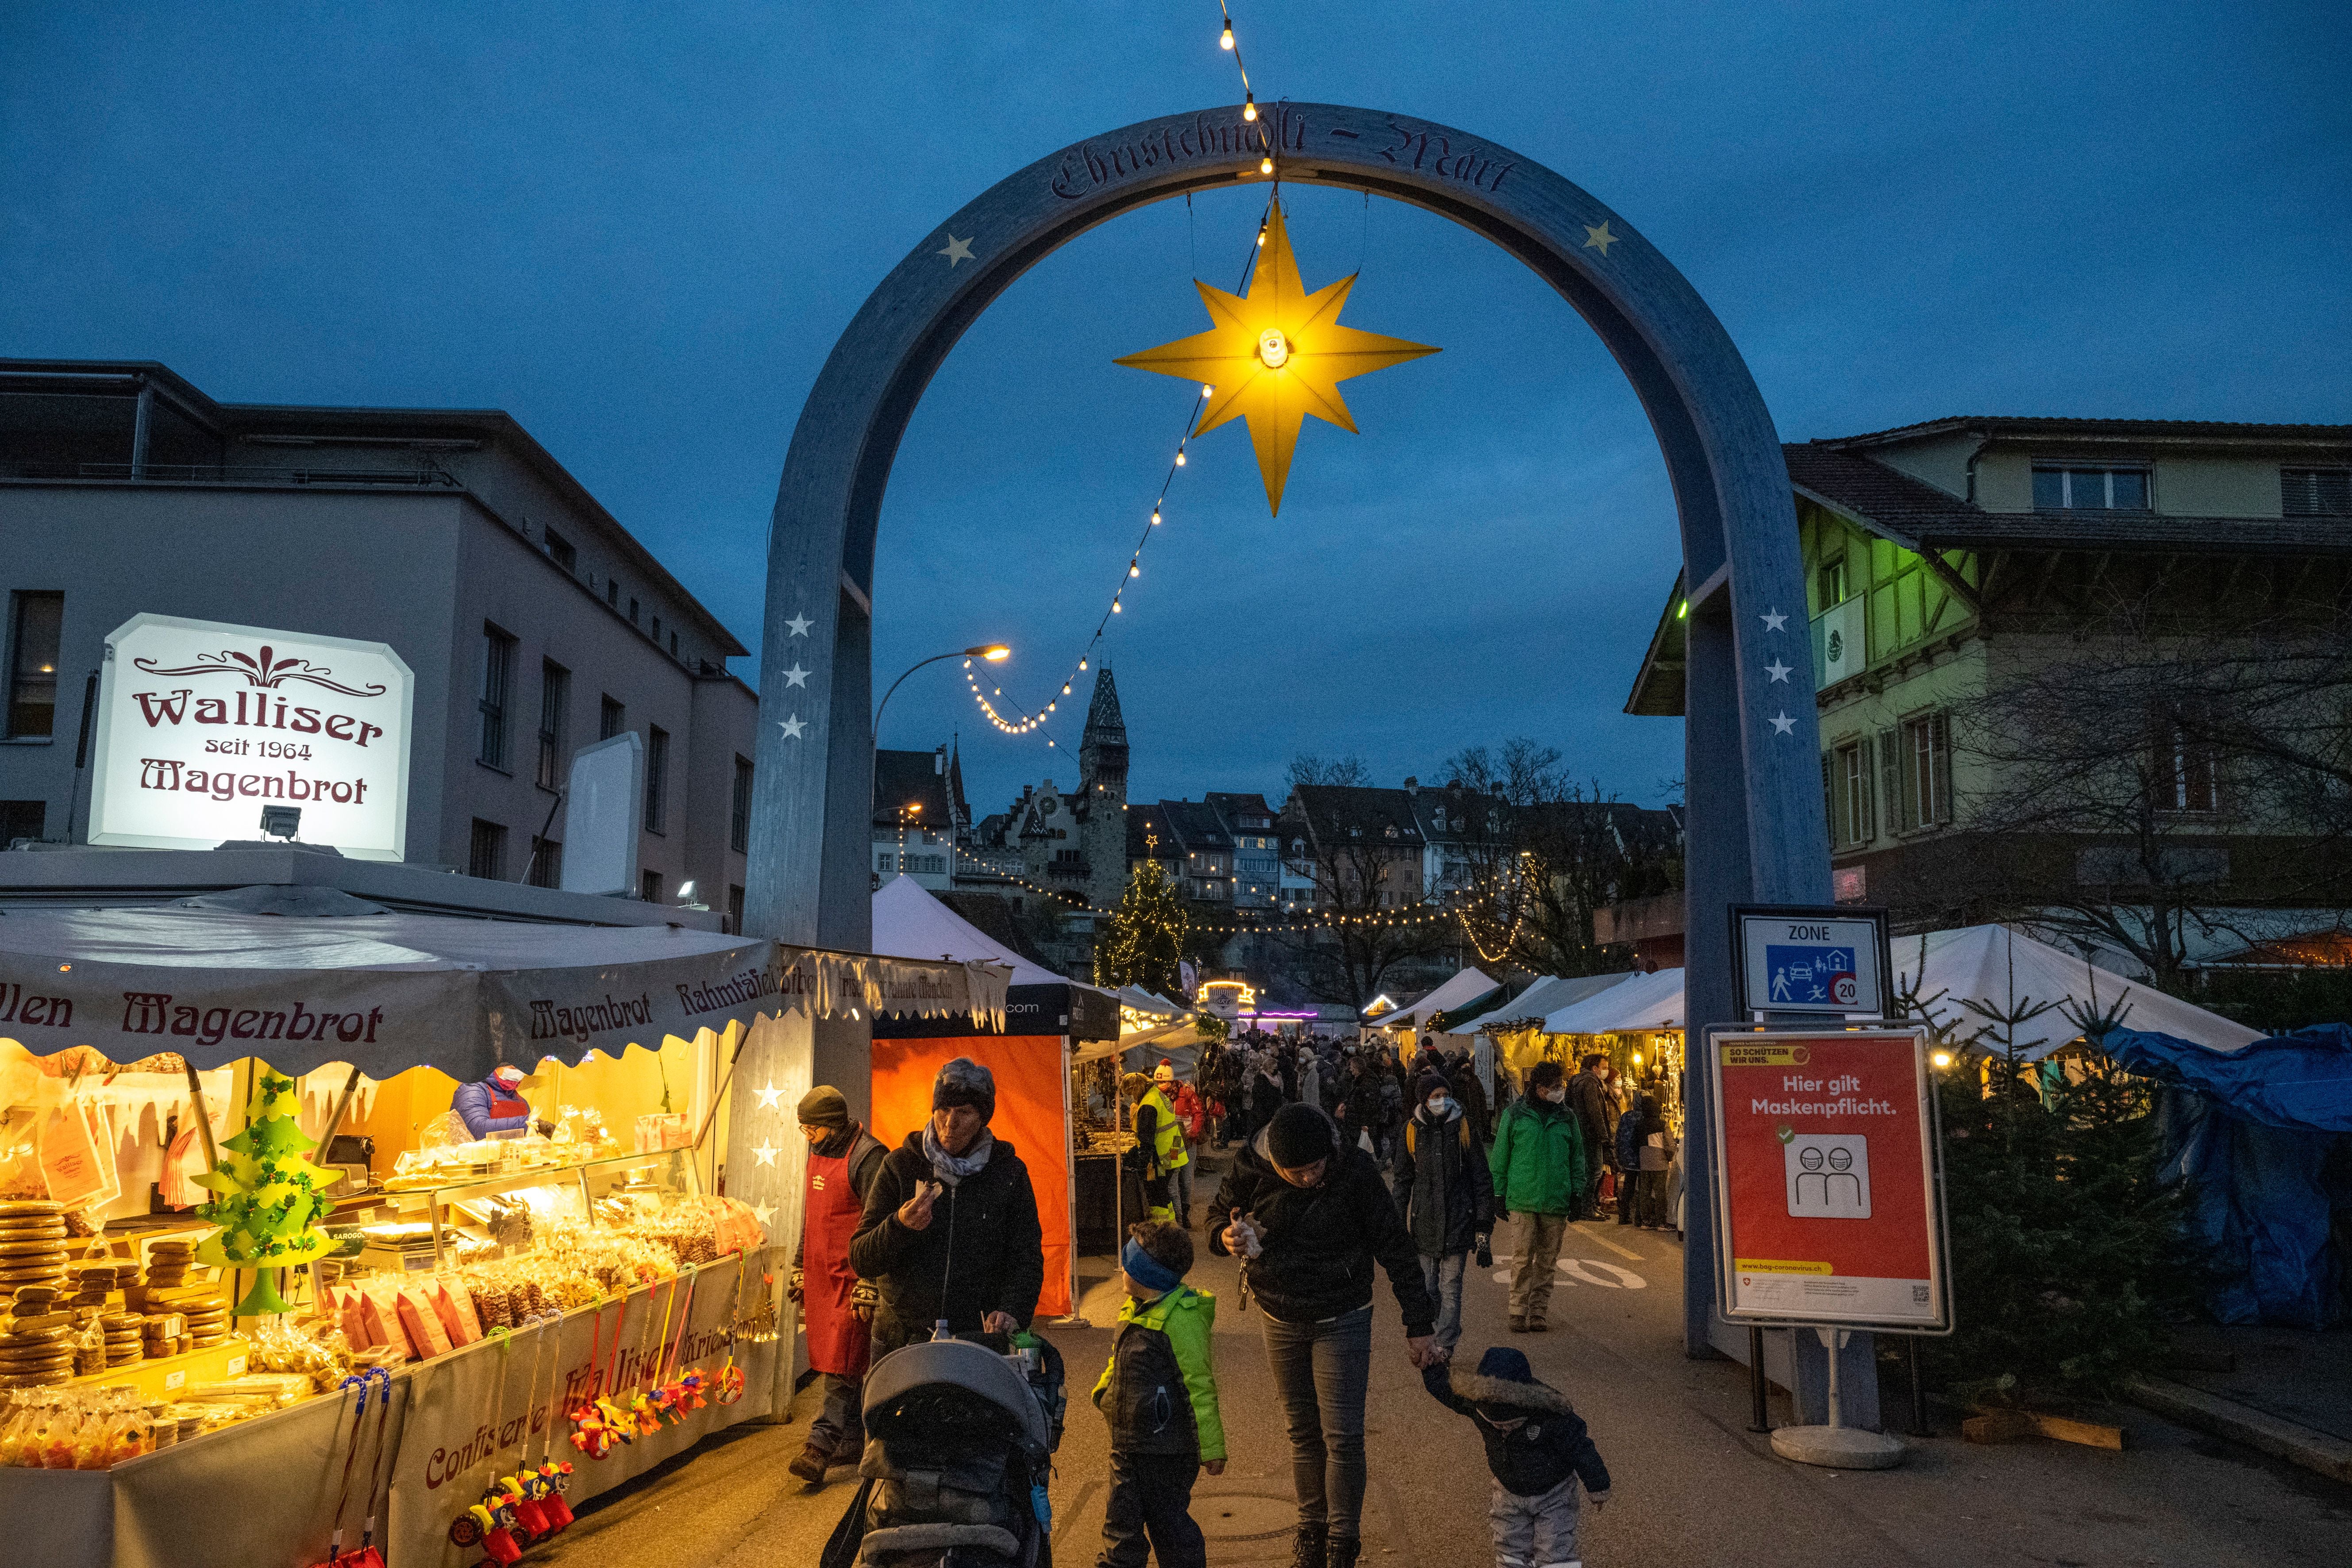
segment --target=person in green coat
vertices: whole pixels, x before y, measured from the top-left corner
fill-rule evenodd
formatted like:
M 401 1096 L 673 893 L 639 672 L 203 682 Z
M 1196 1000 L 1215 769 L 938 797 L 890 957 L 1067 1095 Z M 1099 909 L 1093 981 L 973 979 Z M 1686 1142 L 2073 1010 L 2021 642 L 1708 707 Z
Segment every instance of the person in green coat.
M 1182 1283 L 1194 1259 L 1192 1240 L 1181 1226 L 1158 1219 L 1135 1226 L 1120 1258 L 1128 1299 L 1119 1310 L 1112 1355 L 1092 1394 L 1110 1426 L 1111 1488 L 1106 1501 L 1103 1550 L 1097 1568 L 1142 1568 L 1154 1557 L 1162 1568 L 1205 1568 L 1205 1541 L 1188 1508 L 1198 1472 L 1223 1475 L 1227 1454 L 1210 1355 L 1216 1299 Z
M 1528 1092 L 1512 1102 L 1498 1120 L 1488 1163 L 1496 1183 L 1497 1219 L 1518 1216 L 1514 1274 L 1509 1293 L 1509 1327 L 1512 1332 L 1547 1331 L 1549 1301 L 1563 1232 L 1584 1183 L 1590 1162 L 1577 1117 L 1566 1106 L 1565 1071 L 1560 1063 L 1545 1059 L 1528 1071 Z

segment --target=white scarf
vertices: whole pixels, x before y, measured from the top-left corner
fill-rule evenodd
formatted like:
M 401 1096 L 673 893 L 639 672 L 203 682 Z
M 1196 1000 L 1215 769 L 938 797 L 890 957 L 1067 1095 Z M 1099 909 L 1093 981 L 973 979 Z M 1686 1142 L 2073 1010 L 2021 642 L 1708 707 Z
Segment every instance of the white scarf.
M 984 1127 L 965 1154 L 960 1157 L 949 1154 L 938 1139 L 933 1126 L 927 1121 L 921 1134 L 922 1149 L 935 1176 L 948 1189 L 954 1190 L 962 1180 L 978 1173 L 987 1165 L 993 1151 L 993 1135 Z

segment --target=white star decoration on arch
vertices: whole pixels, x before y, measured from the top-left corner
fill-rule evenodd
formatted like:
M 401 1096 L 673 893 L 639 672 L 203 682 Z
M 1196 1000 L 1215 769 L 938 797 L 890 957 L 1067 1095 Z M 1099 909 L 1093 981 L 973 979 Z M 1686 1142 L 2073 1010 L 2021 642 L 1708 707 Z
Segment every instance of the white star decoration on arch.
M 1784 710 L 1769 720 L 1777 734 L 1792 734 L 1795 721 Z
M 785 623 L 791 636 L 798 637 L 806 636 L 812 624 L 805 616 L 797 615 Z
M 758 1096 L 760 1109 L 772 1109 L 776 1107 L 782 1091 L 777 1089 L 771 1081 L 767 1086 L 752 1091 Z
M 1787 616 L 1775 608 L 1760 616 L 1767 630 L 1776 632 L 1783 630 Z
M 1776 659 L 1774 663 L 1766 667 L 1766 671 L 1773 682 L 1785 682 L 1792 668 Z
M 974 259 L 970 238 L 958 238 L 950 234 L 947 245 L 934 254 L 946 258 L 951 269 L 962 259 Z
M 774 1164 L 776 1156 L 780 1152 L 779 1148 L 764 1141 L 751 1150 L 759 1165 L 771 1166 Z
M 798 739 L 803 737 L 805 722 L 795 713 L 786 721 L 777 721 L 786 739 Z
M 813 672 L 801 667 L 795 662 L 792 668 L 779 672 L 790 686 L 805 688 L 808 676 Z

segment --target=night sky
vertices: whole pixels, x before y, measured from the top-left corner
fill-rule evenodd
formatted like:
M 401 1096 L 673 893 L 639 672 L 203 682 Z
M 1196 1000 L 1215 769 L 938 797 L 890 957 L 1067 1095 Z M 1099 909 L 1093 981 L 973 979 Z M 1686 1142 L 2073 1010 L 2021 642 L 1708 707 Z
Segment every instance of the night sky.
M 956 5 L 89 6 L 7 0 L 0 5 L 0 354 L 161 359 L 221 400 L 507 408 L 750 644 L 758 644 L 765 533 L 789 433 L 821 361 L 869 289 L 956 208 L 1025 163 L 1095 132 L 1239 99 L 1213 1 Z M 1238 6 L 1258 97 L 1360 103 L 1462 127 L 1554 168 L 1606 201 L 1681 267 L 1743 351 L 1786 440 L 1855 433 L 1957 413 L 2342 422 L 2352 330 L 2352 47 L 2335 5 L 1393 4 Z M 1445 351 L 1346 385 L 1360 436 L 1309 421 L 1276 523 L 1239 423 L 1198 444 L 1107 648 L 1126 702 L 1137 797 L 1280 788 L 1294 753 L 1360 754 L 1391 784 L 1467 744 L 1532 734 L 1626 799 L 1658 801 L 1681 772 L 1679 725 L 1618 711 L 1678 564 L 1664 470 L 1633 395 L 1580 319 L 1514 261 L 1438 217 L 1343 191 L 1288 190 L 1292 237 L 1308 288 L 1361 268 L 1345 321 Z M 1189 279 L 1236 286 L 1264 186 L 1142 209 L 1068 246 L 1016 284 L 957 347 L 916 413 L 887 498 L 877 577 L 877 690 L 916 658 L 984 638 L 1012 642 L 1007 696 L 1036 702 L 1063 677 L 1118 585 L 1194 394 L 1111 360 L 1208 326 Z M 910 679 L 891 706 L 884 743 L 925 748 L 959 731 L 977 812 L 1072 760 L 982 723 L 950 663 Z

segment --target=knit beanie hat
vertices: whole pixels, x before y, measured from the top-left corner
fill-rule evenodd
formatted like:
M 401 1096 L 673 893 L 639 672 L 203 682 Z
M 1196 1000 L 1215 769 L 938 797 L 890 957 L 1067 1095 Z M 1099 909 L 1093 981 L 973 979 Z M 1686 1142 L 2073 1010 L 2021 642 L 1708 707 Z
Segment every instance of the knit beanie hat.
M 849 1123 L 849 1115 L 845 1097 L 835 1088 L 821 1085 L 812 1089 L 798 1101 L 797 1117 L 801 1125 L 825 1129 L 834 1131 L 845 1131 Z
M 932 1110 L 966 1105 L 979 1110 L 983 1123 L 992 1119 L 996 1097 L 992 1074 L 985 1067 L 967 1058 L 957 1058 L 944 1064 L 935 1079 L 931 1100 Z
M 1422 1071 L 1413 1080 L 1412 1092 L 1416 1103 L 1425 1103 L 1431 1096 L 1441 1091 L 1450 1092 L 1450 1086 L 1445 1079 L 1434 1069 Z
M 1334 1151 L 1331 1123 L 1322 1112 L 1303 1103 L 1289 1103 L 1278 1110 L 1267 1125 L 1267 1151 L 1276 1164 L 1295 1170 L 1329 1157 Z

